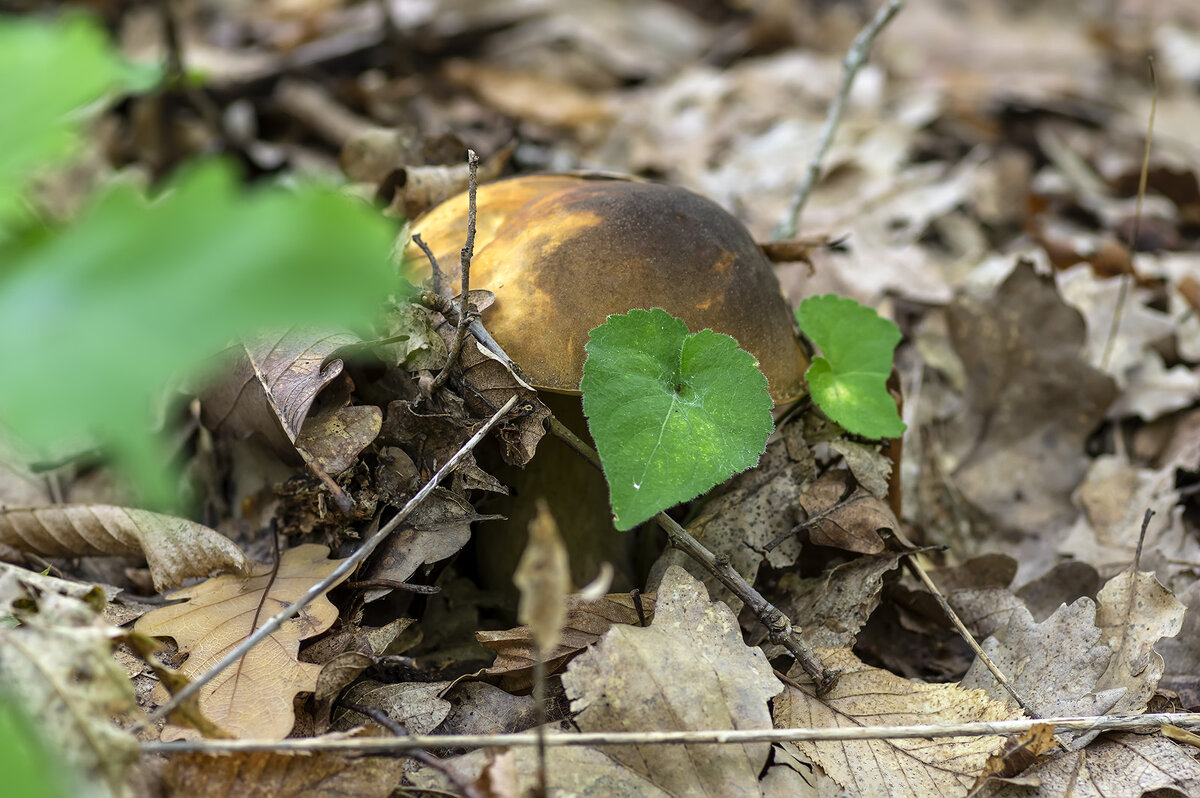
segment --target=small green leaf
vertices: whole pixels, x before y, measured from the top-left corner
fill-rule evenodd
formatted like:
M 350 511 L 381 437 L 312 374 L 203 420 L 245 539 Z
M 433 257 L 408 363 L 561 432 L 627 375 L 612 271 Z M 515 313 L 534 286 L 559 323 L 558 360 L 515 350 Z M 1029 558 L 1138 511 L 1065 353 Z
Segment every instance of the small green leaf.
M 801 329 L 820 349 L 824 356 L 815 358 L 806 374 L 812 397 L 827 415 L 849 432 L 871 438 L 899 437 L 906 428 L 885 385 L 891 372 L 893 353 L 902 336 L 895 324 L 851 299 L 834 295 L 805 298 L 796 312 L 796 319 Z
M 101 28 L 91 20 L 81 16 L 72 16 L 50 23 L 43 20 L 0 16 L 0 100 L 4 105 L 3 122 L 0 126 L 0 227 L 19 207 L 19 193 L 23 179 L 31 170 L 65 154 L 74 142 L 79 120 L 71 118 L 71 112 L 95 101 L 120 84 L 128 72 Z
M 605 324 L 591 331 L 582 383 L 583 406 L 610 488 L 610 496 L 617 529 L 630 529 L 668 507 L 696 496 L 731 476 L 756 464 L 773 426 L 767 384 L 752 355 L 738 348 L 734 338 L 707 330 L 690 335 L 685 323 L 658 308 L 609 316 Z

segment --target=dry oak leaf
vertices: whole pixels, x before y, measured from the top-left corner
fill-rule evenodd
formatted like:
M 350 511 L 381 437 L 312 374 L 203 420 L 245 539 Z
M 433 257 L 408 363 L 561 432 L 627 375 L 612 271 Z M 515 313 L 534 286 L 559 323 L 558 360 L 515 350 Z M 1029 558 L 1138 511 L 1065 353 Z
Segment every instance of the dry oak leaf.
M 560 641 L 551 651 L 545 653 L 546 671 L 552 675 L 574 656 L 596 642 L 615 624 L 641 626 L 642 620 L 632 594 L 611 594 L 596 600 L 589 600 L 573 595 L 566 598 L 567 615 Z M 498 653 L 492 665 L 478 674 L 492 681 L 499 678 L 499 686 L 511 692 L 526 692 L 531 689 L 535 659 L 530 629 L 526 625 L 509 630 L 476 632 L 475 637 L 482 645 Z M 655 599 L 654 595 L 642 595 L 640 599 L 646 622 L 654 615 Z
M 703 585 L 681 568 L 673 566 L 667 570 L 659 587 L 654 623 L 644 628 L 614 625 L 599 643 L 572 661 L 562 679 L 578 727 L 584 731 L 626 731 L 772 728 L 768 701 L 782 689 L 762 651 L 744 644 L 737 620 L 726 604 L 710 601 Z M 671 795 L 760 796 L 759 778 L 771 749 L 768 742 L 737 745 L 629 745 L 597 747 L 612 761 L 613 772 L 632 771 Z
M 151 611 L 138 620 L 134 630 L 151 636 L 175 638 L 181 652 L 189 656 L 179 671 L 192 679 L 202 673 L 232 648 L 336 568 L 340 561 L 328 559 L 327 547 L 308 544 L 283 551 L 276 574 L 269 565 L 258 565 L 250 577 L 221 576 L 175 592 L 168 598 L 189 600 Z M 297 660 L 300 641 L 326 631 L 337 617 L 337 610 L 323 594 L 233 665 L 209 682 L 200 693 L 200 709 L 211 722 L 236 737 L 284 739 L 294 725 L 293 700 L 297 693 L 314 691 L 322 666 Z M 178 739 L 191 734 L 168 727 L 163 738 Z M 156 692 L 155 700 L 165 701 L 165 690 Z
M 243 552 L 230 540 L 208 527 L 180 518 L 142 510 L 105 505 L 59 505 L 35 508 L 0 508 L 0 542 L 21 550 L 54 557 L 97 556 L 145 556 L 156 590 L 161 591 L 180 584 L 187 578 L 203 577 L 220 570 L 245 573 L 250 567 Z
M 1020 712 L 987 697 L 981 690 L 965 690 L 953 684 L 930 684 L 914 682 L 863 664 L 847 649 L 823 649 L 819 652 L 826 667 L 841 672 L 835 688 L 822 698 L 815 698 L 811 687 L 788 686 L 772 705 L 777 728 L 851 728 L 862 725 L 900 725 L 1010 720 L 1024 717 Z M 961 738 L 866 740 L 782 743 L 786 747 L 820 766 L 835 782 L 855 796 L 893 798 L 939 796 L 966 796 L 991 756 L 1003 750 L 1004 738 L 997 736 Z M 790 676 L 806 680 L 797 666 Z

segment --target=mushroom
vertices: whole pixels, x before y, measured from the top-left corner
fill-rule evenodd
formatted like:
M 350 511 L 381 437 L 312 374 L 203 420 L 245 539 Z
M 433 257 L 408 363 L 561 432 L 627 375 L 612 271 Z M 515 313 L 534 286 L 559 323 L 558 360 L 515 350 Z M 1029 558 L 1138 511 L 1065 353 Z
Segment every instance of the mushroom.
M 714 202 L 682 188 L 608 176 L 578 175 L 537 175 L 512 178 L 478 188 L 476 249 L 471 268 L 471 286 L 495 292 L 496 301 L 483 315 L 484 326 L 517 364 L 563 424 L 589 441 L 578 395 L 589 333 L 610 315 L 656 306 L 684 320 L 692 332 L 707 328 L 730 335 L 758 360 L 777 406 L 805 394 L 804 374 L 809 362 L 794 330 L 792 316 L 771 265 L 743 225 Z M 603 560 L 616 561 L 619 587 L 629 579 L 627 536 L 613 529 L 604 479 L 557 439 L 546 437 L 524 472 L 514 468 L 499 476 L 513 488 L 512 500 L 499 510 L 510 518 L 505 528 L 480 530 L 480 561 L 506 581 L 519 556 L 536 497 L 544 495 L 566 539 L 577 584 L 592 578 Z M 419 234 L 454 280 L 466 228 L 467 198 L 463 193 L 444 202 L 414 223 L 410 232 Z M 423 263 L 423 254 L 411 243 L 405 254 L 410 263 Z

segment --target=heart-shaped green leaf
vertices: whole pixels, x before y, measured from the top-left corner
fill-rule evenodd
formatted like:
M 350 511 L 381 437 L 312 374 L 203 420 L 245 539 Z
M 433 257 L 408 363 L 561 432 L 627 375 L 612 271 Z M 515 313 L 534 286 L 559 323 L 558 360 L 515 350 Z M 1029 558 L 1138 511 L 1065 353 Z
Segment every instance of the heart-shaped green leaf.
M 666 508 L 696 496 L 731 476 L 756 464 L 773 426 L 767 384 L 752 355 L 738 348 L 734 338 L 707 330 L 690 335 L 686 323 L 657 308 L 609 316 L 605 324 L 591 331 L 581 387 L 584 411 L 608 480 L 617 529 L 630 529 Z
M 833 295 L 806 298 L 795 313 L 801 330 L 821 349 L 823 357 L 815 357 L 806 375 L 812 397 L 827 415 L 849 432 L 871 438 L 899 437 L 906 428 L 885 385 L 891 372 L 893 353 L 902 336 L 895 324 L 851 299 Z

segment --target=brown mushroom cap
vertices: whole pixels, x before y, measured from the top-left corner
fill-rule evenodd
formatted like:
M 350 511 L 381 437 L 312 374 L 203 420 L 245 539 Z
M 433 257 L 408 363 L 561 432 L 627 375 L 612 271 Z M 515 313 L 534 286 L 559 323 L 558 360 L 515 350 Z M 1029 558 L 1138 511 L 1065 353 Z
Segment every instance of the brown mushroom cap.
M 605 322 L 608 315 L 658 307 L 684 320 L 692 332 L 707 328 L 730 335 L 758 359 L 777 405 L 806 393 L 803 375 L 809 363 L 793 331 L 792 319 L 771 266 L 744 226 L 715 203 L 682 188 L 641 182 L 548 175 L 515 178 L 481 187 L 477 196 L 478 219 L 475 257 L 472 261 L 471 286 L 494 291 L 497 302 L 483 314 L 485 326 L 536 387 L 564 393 L 578 393 L 589 331 Z M 457 275 L 457 254 L 466 234 L 466 197 L 448 199 L 412 226 L 432 248 L 447 273 Z

